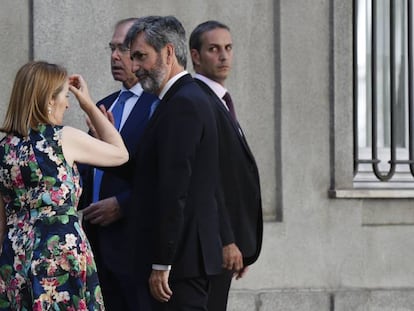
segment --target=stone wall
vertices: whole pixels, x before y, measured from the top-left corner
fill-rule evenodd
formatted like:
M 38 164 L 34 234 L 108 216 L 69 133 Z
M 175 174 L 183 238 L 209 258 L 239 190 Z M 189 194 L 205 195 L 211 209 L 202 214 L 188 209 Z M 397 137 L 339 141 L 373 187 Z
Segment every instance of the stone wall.
M 34 59 L 42 59 L 63 64 L 72 73 L 81 73 L 89 83 L 92 95 L 97 100 L 117 88 L 110 74 L 110 57 L 105 48 L 110 39 L 113 26 L 118 19 L 153 14 L 173 14 L 182 21 L 188 33 L 199 23 L 208 19 L 217 19 L 229 25 L 233 35 L 235 59 L 234 69 L 227 86 L 232 92 L 240 121 L 256 157 L 260 172 L 266 221 L 262 254 L 244 279 L 233 282 L 228 310 L 342 311 L 393 310 L 414 310 L 414 210 L 412 197 L 394 193 L 394 199 L 383 195 L 381 199 L 368 195 L 356 195 L 352 184 L 352 1 L 334 0 L 263 0 L 257 1 L 235 0 L 222 1 L 180 0 L 122 0 L 21 1 L 3 0 L 0 15 L 0 114 L 4 114 L 16 70 L 33 55 Z M 65 122 L 85 129 L 84 117 L 73 100 Z M 328 197 L 328 190 L 344 194 L 341 199 Z

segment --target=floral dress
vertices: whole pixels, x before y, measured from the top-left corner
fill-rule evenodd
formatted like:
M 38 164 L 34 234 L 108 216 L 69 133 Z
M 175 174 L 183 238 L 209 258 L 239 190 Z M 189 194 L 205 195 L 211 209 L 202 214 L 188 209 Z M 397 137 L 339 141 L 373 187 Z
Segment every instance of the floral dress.
M 0 310 L 37 310 L 104 310 L 103 301 L 91 248 L 81 227 L 76 210 L 81 191 L 79 174 L 75 165 L 72 167 L 66 162 L 62 151 L 61 140 L 62 126 L 40 125 L 37 131 L 31 130 L 28 137 L 9 134 L 0 141 L 0 192 L 5 202 L 7 228 L 0 258 Z

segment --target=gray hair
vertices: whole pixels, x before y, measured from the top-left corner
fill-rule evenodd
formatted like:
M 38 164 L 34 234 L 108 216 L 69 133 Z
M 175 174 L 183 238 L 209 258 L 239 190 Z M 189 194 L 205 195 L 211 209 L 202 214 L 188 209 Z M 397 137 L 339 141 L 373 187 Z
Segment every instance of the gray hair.
M 129 30 L 124 43 L 128 46 L 131 46 L 131 44 L 138 34 L 142 33 L 144 34 L 146 43 L 152 46 L 158 53 L 169 43 L 173 45 L 175 50 L 175 55 L 179 64 L 185 68 L 186 68 L 187 58 L 186 37 L 184 28 L 179 20 L 173 16 L 147 16 L 140 18 L 133 24 Z

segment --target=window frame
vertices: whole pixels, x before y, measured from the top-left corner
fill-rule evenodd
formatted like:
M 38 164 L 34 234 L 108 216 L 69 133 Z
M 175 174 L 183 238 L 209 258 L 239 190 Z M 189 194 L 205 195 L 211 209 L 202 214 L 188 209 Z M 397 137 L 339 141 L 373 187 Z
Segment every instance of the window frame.
M 330 92 L 330 168 L 331 176 L 328 194 L 329 198 L 346 198 L 350 199 L 367 198 L 414 198 L 414 189 L 401 187 L 396 188 L 386 187 L 379 188 L 374 185 L 359 187 L 355 187 L 354 182 L 354 161 L 353 152 L 355 147 L 354 140 L 354 127 L 353 106 L 355 93 L 353 92 L 354 88 L 354 72 L 355 68 L 353 56 L 355 52 L 354 39 L 354 8 L 357 0 L 351 1 L 333 0 L 330 13 L 332 29 L 330 37 L 331 47 L 330 74 L 332 85 Z

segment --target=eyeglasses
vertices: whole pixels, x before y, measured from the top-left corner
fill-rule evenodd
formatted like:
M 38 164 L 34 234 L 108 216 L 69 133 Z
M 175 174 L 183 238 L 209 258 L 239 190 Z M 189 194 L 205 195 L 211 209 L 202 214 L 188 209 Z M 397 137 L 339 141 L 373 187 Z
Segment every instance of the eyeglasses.
M 122 44 L 115 44 L 109 43 L 109 46 L 107 47 L 111 52 L 112 53 L 116 50 L 123 54 L 128 52 L 131 50 L 128 47 Z

